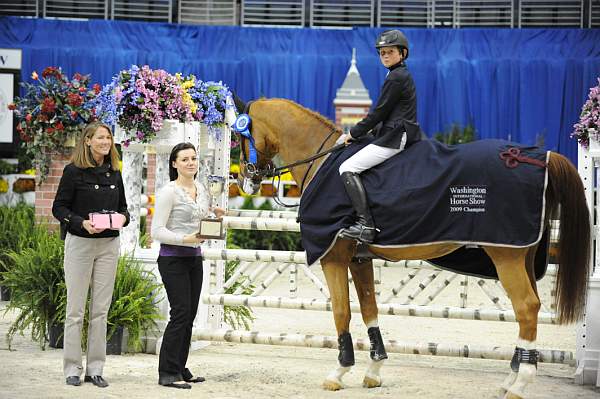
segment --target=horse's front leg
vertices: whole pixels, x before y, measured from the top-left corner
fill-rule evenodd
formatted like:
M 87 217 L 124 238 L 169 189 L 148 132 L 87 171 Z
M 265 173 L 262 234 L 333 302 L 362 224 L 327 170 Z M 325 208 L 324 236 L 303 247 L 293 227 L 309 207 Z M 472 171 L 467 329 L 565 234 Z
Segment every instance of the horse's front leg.
M 355 364 L 354 355 L 353 344 L 349 329 L 351 314 L 349 299 L 348 266 L 353 248 L 351 244 L 346 240 L 340 240 L 329 253 L 321 262 L 326 281 L 330 292 L 332 309 L 336 328 L 338 336 L 338 364 L 335 369 L 330 372 L 323 383 L 323 388 L 329 390 L 338 390 L 343 387 L 342 378 L 350 369 Z
M 378 324 L 378 311 L 375 294 L 374 277 L 372 262 L 371 260 L 360 263 L 350 263 L 350 269 L 359 300 L 362 317 L 364 322 L 368 329 L 368 334 L 370 342 L 370 356 L 371 360 L 364 377 L 363 382 L 363 386 L 370 388 L 381 386 L 380 368 L 382 367 L 384 360 L 388 358 Z

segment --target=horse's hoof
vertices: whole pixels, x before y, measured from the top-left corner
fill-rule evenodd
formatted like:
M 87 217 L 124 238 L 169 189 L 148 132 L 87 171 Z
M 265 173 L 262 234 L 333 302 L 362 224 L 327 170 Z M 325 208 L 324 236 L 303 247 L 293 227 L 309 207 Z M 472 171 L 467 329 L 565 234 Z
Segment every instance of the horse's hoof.
M 363 380 L 363 387 L 367 388 L 371 388 L 380 387 L 381 385 L 381 378 L 375 378 L 367 376 L 365 376 Z
M 337 382 L 330 380 L 325 380 L 322 384 L 323 389 L 331 391 L 337 391 L 343 388 L 341 384 L 338 382 Z
M 512 392 L 508 391 L 504 397 L 503 399 L 523 399 L 523 397 Z

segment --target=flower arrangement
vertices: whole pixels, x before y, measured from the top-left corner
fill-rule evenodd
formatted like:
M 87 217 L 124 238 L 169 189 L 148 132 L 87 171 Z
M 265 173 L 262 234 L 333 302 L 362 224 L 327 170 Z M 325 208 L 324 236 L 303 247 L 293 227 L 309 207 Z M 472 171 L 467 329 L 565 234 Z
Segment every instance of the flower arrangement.
M 162 127 L 164 119 L 173 119 L 183 121 L 191 120 L 190 104 L 183 101 L 183 90 L 177 77 L 161 69 L 153 70 L 147 65 L 140 67 L 133 65 L 130 69 L 122 71 L 112 79 L 111 83 L 104 86 L 94 102 L 98 116 L 104 122 L 110 125 L 118 124 L 125 132 L 123 144 L 126 146 L 133 142 L 140 143 L 147 143 L 151 141 Z
M 9 109 L 14 111 L 17 122 L 17 131 L 25 144 L 27 154 L 32 157 L 34 164 L 40 172 L 40 183 L 45 181 L 48 173 L 50 160 L 50 153 L 57 151 L 63 153 L 67 144 L 75 138 L 82 126 L 95 118 L 91 101 L 100 91 L 100 87 L 97 83 L 90 87 L 90 76 L 77 73 L 70 79 L 57 67 L 48 67 L 43 70 L 41 77 L 34 71 L 31 76 L 35 83 L 21 83 L 26 95 L 22 97 L 16 97 L 14 102 L 8 105 Z
M 200 121 L 211 127 L 220 127 L 224 125 L 224 113 L 228 106 L 226 101 L 228 96 L 231 96 L 231 93 L 226 85 L 221 82 L 207 81 L 197 80 L 193 74 L 183 79 L 182 86 L 186 94 L 186 99 L 188 98 L 194 105 L 192 109 L 192 115 L 195 120 Z
M 570 137 L 576 138 L 583 147 L 588 148 L 590 139 L 600 141 L 600 78 L 598 78 L 598 85 L 591 88 L 588 96 L 588 100 L 583 104 L 579 122 L 574 125 L 574 130 Z

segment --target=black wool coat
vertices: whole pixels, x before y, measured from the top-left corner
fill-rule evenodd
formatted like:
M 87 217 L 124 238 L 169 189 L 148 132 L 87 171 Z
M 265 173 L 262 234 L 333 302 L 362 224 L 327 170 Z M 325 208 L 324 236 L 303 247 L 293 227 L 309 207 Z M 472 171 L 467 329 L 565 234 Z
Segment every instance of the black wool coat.
M 61 222 L 61 230 L 67 229 L 70 233 L 81 237 L 90 238 L 115 237 L 119 235 L 119 231 L 107 229 L 98 234 L 90 235 L 82 226 L 83 221 L 89 219 L 89 213 L 105 211 L 111 211 L 123 214 L 126 218 L 125 226 L 129 223 L 130 217 L 127 209 L 127 205 L 121 172 L 112 170 L 109 163 L 105 162 L 102 166 L 84 169 L 76 167 L 72 162 L 65 166 L 53 204 L 52 209 L 53 216 Z
M 377 139 L 371 144 L 389 148 L 400 148 L 403 134 L 407 132 L 407 139 L 405 147 L 421 139 L 423 135 L 416 121 L 417 113 L 417 102 L 415 85 L 412 76 L 404 63 L 401 62 L 389 68 L 389 72 L 384 82 L 377 102 L 368 115 L 355 125 L 349 132 L 354 139 L 359 139 L 371 131 Z

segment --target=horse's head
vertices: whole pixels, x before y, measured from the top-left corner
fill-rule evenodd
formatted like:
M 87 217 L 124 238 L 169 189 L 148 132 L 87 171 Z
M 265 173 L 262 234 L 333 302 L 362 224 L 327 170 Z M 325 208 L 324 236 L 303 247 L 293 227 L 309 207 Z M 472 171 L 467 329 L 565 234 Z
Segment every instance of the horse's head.
M 238 117 L 234 129 L 241 133 L 240 170 L 238 177 L 238 184 L 245 193 L 255 194 L 259 191 L 261 180 L 271 177 L 277 172 L 273 163 L 273 158 L 277 156 L 287 165 L 299 161 L 297 165 L 289 168 L 293 176 L 299 184 L 309 180 L 309 173 L 312 163 L 300 161 L 305 159 L 324 149 L 331 147 L 341 132 L 333 123 L 320 115 L 286 99 L 261 99 L 245 104 L 238 99 L 235 104 L 239 112 L 247 115 Z
M 278 152 L 278 140 L 275 131 L 266 120 L 265 116 L 261 111 L 261 104 L 258 103 L 266 100 L 259 100 L 256 102 L 251 102 L 243 105 L 243 112 L 236 121 L 234 128 L 241 136 L 240 145 L 240 171 L 237 178 L 239 187 L 246 193 L 254 195 L 259 192 L 261 181 L 266 178 L 271 177 L 274 170 L 272 159 Z M 236 103 L 239 112 L 241 107 Z

